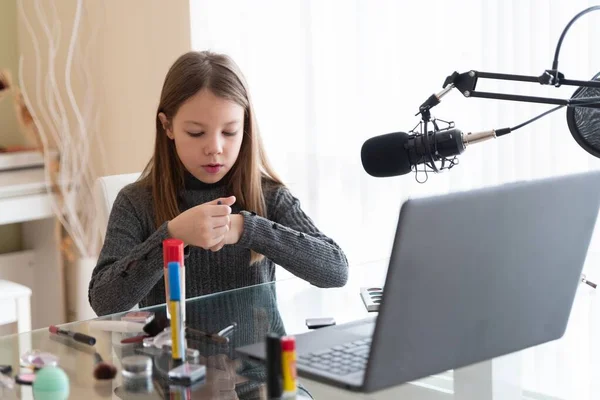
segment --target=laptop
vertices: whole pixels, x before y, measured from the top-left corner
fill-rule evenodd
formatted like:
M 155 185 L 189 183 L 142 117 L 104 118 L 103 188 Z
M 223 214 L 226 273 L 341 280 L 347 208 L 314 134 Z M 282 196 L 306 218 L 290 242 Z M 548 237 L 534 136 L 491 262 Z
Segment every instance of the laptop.
M 371 392 L 507 354 L 560 338 L 564 334 L 600 206 L 600 172 L 587 173 L 529 181 L 405 201 L 401 208 L 383 293 L 383 299 L 377 316 L 296 335 L 298 375 L 352 390 Z M 264 342 L 235 349 L 243 356 L 258 360 L 265 359 Z

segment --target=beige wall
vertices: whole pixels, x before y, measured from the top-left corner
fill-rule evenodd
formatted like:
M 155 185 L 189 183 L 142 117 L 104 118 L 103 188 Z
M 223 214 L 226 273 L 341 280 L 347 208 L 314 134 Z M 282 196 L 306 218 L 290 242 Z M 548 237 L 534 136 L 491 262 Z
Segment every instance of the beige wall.
M 0 69 L 8 69 L 16 82 L 17 76 L 18 56 L 16 6 L 16 0 L 2 0 L 0 3 Z M 13 146 L 26 144 L 25 138 L 21 134 L 19 130 L 14 110 L 12 99 L 6 96 L 0 103 L 0 146 Z
M 0 69 L 8 69 L 15 80 L 17 76 L 18 55 L 17 36 L 16 0 L 2 0 L 0 3 Z M 5 97 L 0 103 L 0 146 L 18 146 L 27 144 L 25 139 L 19 131 L 12 100 L 10 97 Z M 0 226 L 0 254 L 18 250 L 21 248 L 21 232 L 19 223 L 8 225 Z
M 106 157 L 102 160 L 98 151 L 93 156 L 93 162 L 97 167 L 99 175 L 107 175 L 141 171 L 149 159 L 154 145 L 155 125 L 155 113 L 164 77 L 170 66 L 177 57 L 191 48 L 189 0 L 106 0 L 101 2 L 85 1 L 80 34 L 81 43 L 88 43 L 93 36 L 89 60 L 96 93 L 94 97 L 100 107 L 101 117 L 96 138 L 102 142 L 93 144 L 94 148 L 103 145 Z M 77 0 L 62 0 L 55 2 L 63 31 L 57 66 L 57 80 L 64 94 L 64 63 Z M 23 22 L 19 20 L 19 50 L 29 61 L 34 59 L 32 42 Z M 42 39 L 43 33 L 36 20 L 32 0 L 23 0 L 24 8 L 32 23 L 37 36 Z M 24 75 L 26 84 L 32 87 L 35 81 L 34 63 L 26 63 Z M 84 84 L 73 75 L 72 82 L 74 91 L 82 103 L 84 98 L 83 90 Z M 51 0 L 41 0 L 48 10 Z M 92 36 L 95 27 L 99 28 L 99 35 Z
M 88 44 L 95 26 L 98 30 L 89 52 L 96 93 L 94 97 L 100 106 L 101 118 L 94 148 L 104 147 L 104 160 L 100 156 L 97 150 L 91 159 L 99 176 L 141 171 L 151 156 L 154 143 L 155 128 L 154 121 L 157 104 L 164 77 L 169 67 L 177 57 L 191 48 L 189 0 L 105 0 L 100 1 L 85 1 L 80 35 L 81 43 Z M 8 67 L 12 71 L 14 82 L 18 82 L 18 59 L 21 54 L 25 57 L 24 80 L 35 102 L 35 59 L 31 37 L 18 13 L 17 0 L 0 0 L 0 68 Z M 51 11 L 50 5 L 54 2 L 61 23 L 62 31 L 58 60 L 65 60 L 77 0 L 39 0 L 46 13 Z M 26 141 L 19 131 L 10 98 L 5 98 L 0 104 L 0 145 L 26 145 Z M 0 253 L 18 250 L 20 246 L 20 225 L 0 226 Z M 34 0 L 22 0 L 23 8 L 39 41 L 43 60 L 47 58 L 48 47 L 34 9 Z M 74 67 L 73 88 L 80 102 L 84 98 L 79 71 Z M 64 61 L 58 61 L 57 66 L 57 82 L 64 97 Z M 42 69 L 46 68 L 46 63 L 42 63 Z
M 105 2 L 107 28 L 104 40 L 104 61 L 103 59 L 105 98 L 103 134 L 108 155 L 107 174 L 138 172 L 144 167 L 151 155 L 154 147 L 156 109 L 164 78 L 170 66 L 178 56 L 191 49 L 189 0 L 140 0 L 132 1 L 110 0 Z

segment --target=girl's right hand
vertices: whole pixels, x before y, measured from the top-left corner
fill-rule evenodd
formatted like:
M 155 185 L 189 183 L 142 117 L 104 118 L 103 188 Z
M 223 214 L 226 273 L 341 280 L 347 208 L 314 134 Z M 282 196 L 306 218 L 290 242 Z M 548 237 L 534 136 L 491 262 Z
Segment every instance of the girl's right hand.
M 226 198 L 222 198 L 190 208 L 168 222 L 167 227 L 170 236 L 181 240 L 186 244 L 196 246 L 205 249 L 209 249 L 222 241 L 229 229 L 231 209 L 236 200 L 235 196 L 231 196 Z

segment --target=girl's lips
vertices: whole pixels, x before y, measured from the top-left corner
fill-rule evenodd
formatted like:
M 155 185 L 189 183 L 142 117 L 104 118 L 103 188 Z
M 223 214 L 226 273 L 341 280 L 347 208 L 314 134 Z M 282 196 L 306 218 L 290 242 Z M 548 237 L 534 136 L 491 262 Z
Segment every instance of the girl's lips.
M 215 174 L 219 172 L 223 166 L 224 165 L 216 164 L 208 164 L 202 166 L 205 171 L 211 174 Z

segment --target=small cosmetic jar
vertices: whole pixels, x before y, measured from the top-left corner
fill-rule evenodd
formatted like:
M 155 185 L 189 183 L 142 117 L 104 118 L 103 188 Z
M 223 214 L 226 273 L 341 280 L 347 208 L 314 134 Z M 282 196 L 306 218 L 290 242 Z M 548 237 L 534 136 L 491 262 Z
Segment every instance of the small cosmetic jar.
M 146 378 L 152 376 L 152 361 L 150 357 L 141 355 L 134 355 L 122 358 L 122 375 L 127 378 Z

